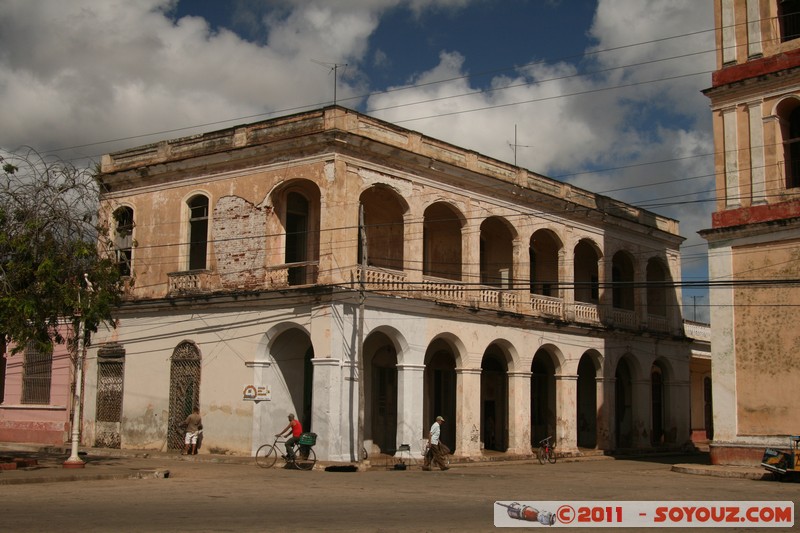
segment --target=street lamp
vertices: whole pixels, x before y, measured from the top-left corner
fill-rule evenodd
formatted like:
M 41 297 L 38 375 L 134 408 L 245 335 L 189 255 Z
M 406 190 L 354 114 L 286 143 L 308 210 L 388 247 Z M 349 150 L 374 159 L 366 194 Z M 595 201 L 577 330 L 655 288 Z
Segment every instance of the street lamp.
M 75 317 L 78 318 L 78 338 L 76 359 L 75 382 L 73 401 L 73 415 L 71 435 L 71 455 L 63 464 L 63 468 L 85 468 L 85 462 L 78 456 L 78 448 L 80 432 L 82 377 L 84 361 L 84 349 L 85 323 L 80 305 L 80 289 L 78 295 L 78 307 L 75 313 Z M 87 284 L 87 289 L 90 294 L 93 290 L 92 285 L 88 279 L 88 275 L 84 273 L 84 278 Z

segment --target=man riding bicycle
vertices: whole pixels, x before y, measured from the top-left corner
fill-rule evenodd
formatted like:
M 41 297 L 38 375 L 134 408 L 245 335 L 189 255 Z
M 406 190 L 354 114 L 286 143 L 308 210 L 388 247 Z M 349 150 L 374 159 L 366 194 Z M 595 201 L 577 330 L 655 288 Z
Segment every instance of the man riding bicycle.
M 294 414 L 290 413 L 288 416 L 289 424 L 275 437 L 281 437 L 291 435 L 291 436 L 285 443 L 286 453 L 285 457 L 293 459 L 293 449 L 295 445 L 299 440 L 300 437 L 303 432 L 301 423 L 296 419 Z

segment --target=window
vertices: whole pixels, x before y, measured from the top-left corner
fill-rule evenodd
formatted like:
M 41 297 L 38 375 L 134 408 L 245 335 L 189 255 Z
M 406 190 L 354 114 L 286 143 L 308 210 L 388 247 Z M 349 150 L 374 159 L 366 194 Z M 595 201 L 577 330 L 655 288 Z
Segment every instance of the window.
M 780 25 L 781 37 L 782 42 L 789 41 L 800 37 L 800 0 L 779 0 L 779 12 L 778 16 Z
M 287 196 L 285 259 L 287 264 L 304 262 L 308 260 L 308 242 L 309 204 L 308 200 L 300 194 L 295 192 L 290 192 Z M 289 268 L 289 285 L 301 285 L 306 283 L 307 273 L 306 265 Z
M 785 130 L 787 134 L 784 138 L 784 153 L 786 168 L 786 188 L 793 188 L 800 187 L 800 106 L 797 106 L 788 116 L 788 123 Z
M 133 238 L 132 236 L 134 224 L 133 217 L 133 209 L 129 207 L 121 207 L 114 212 L 113 216 L 115 224 L 114 233 L 114 243 L 116 256 L 116 260 L 119 270 L 121 276 L 131 276 L 132 272 L 132 252 Z
M 206 260 L 208 240 L 209 210 L 209 199 L 201 194 L 193 197 L 188 201 L 189 213 L 189 270 L 206 269 Z
M 23 361 L 22 392 L 22 398 L 21 402 L 24 404 L 49 404 L 50 400 L 50 394 L 52 370 L 52 349 L 42 350 L 34 343 L 29 343 L 24 352 Z

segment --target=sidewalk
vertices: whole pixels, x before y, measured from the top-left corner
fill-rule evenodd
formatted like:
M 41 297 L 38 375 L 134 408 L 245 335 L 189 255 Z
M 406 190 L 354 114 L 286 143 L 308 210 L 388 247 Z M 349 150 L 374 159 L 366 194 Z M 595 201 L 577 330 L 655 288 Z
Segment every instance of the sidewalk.
M 63 468 L 63 462 L 70 456 L 70 448 L 66 446 L 43 447 L 36 444 L 0 443 L 0 485 L 95 480 L 112 480 L 142 478 L 170 478 L 170 468 L 189 466 L 196 467 L 205 464 L 253 464 L 253 457 L 206 454 L 183 456 L 176 452 L 167 453 L 155 451 L 84 448 L 79 455 L 85 462 L 84 468 Z M 772 474 L 760 467 L 721 466 L 686 462 L 672 465 L 672 471 L 680 473 L 742 479 L 763 480 L 772 479 Z M 456 457 L 450 466 L 456 468 L 465 468 L 511 462 L 515 464 L 536 463 L 533 458 L 511 457 L 499 453 L 485 455 L 480 460 L 459 461 Z M 559 462 L 572 462 L 598 460 L 636 460 L 629 456 L 617 458 L 601 455 L 591 455 L 583 457 L 569 457 L 559 458 Z M 377 457 L 372 459 L 372 469 L 390 468 L 396 460 L 388 457 Z M 318 462 L 316 468 L 323 468 L 329 464 Z M 10 470 L 9 463 L 14 463 L 18 467 Z M 694 455 L 693 460 L 703 460 Z M 646 456 L 638 460 L 647 460 Z

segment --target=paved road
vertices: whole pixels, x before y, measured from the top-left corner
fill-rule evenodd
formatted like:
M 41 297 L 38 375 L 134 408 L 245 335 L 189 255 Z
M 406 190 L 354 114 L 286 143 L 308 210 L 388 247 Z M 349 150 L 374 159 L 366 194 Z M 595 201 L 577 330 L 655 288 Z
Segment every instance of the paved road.
M 169 479 L 140 479 L 0 486 L 0 530 L 13 532 L 178 531 L 204 532 L 309 531 L 493 531 L 493 503 L 497 500 L 537 501 L 552 500 L 733 500 L 787 501 L 800 502 L 800 483 L 727 479 L 670 472 L 670 459 L 655 460 L 618 460 L 608 459 L 548 465 L 511 463 L 456 466 L 445 472 L 379 470 L 355 473 L 261 469 L 251 465 L 171 462 L 164 464 L 170 471 Z M 749 531 L 745 528 L 718 529 L 714 531 Z

